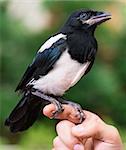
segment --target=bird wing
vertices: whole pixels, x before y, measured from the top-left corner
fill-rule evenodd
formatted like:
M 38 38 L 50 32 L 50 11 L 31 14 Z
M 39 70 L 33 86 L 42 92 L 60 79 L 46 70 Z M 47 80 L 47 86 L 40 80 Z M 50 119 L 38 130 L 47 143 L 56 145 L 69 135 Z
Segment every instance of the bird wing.
M 41 51 L 42 50 L 39 50 L 35 58 L 32 63 L 32 64 L 29 65 L 26 71 L 20 81 L 15 91 L 21 90 L 23 91 L 28 83 L 33 79 L 37 79 L 41 76 L 46 75 L 52 68 L 55 63 L 59 58 L 64 51 L 65 51 L 67 47 L 67 43 L 65 37 L 64 39 L 63 37 L 59 39 L 51 45 L 52 46 L 46 49 Z
M 91 48 L 89 53 L 88 54 L 86 58 L 87 61 L 90 62 L 90 63 L 87 68 L 84 74 L 85 75 L 90 71 L 94 63 L 95 57 L 97 50 L 96 48 Z

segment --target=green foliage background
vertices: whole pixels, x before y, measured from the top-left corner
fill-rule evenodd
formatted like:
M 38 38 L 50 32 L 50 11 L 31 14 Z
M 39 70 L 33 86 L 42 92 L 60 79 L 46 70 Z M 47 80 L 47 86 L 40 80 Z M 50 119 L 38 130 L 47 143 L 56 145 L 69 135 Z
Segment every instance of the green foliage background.
M 0 100 L 1 105 L 0 112 L 0 123 L 1 127 L 0 131 L 1 135 L 1 143 L 9 144 L 17 144 L 23 149 L 42 149 L 46 150 L 51 148 L 52 140 L 55 135 L 55 121 L 51 121 L 51 120 L 40 117 L 38 121 L 32 128 L 27 131 L 23 133 L 14 135 L 9 132 L 4 126 L 3 122 L 19 99 L 19 96 L 14 93 L 14 90 L 22 74 L 25 70 L 28 64 L 32 61 L 33 57 L 44 41 L 51 35 L 56 32 L 66 19 L 69 14 L 73 11 L 80 8 L 92 8 L 98 10 L 106 10 L 113 13 L 113 19 L 107 23 L 99 27 L 96 32 L 96 36 L 99 44 L 99 49 L 95 63 L 91 71 L 88 75 L 81 79 L 81 81 L 65 95 L 67 98 L 72 99 L 78 102 L 86 109 L 96 113 L 109 123 L 115 125 L 119 130 L 121 134 L 123 141 L 126 141 L 126 49 L 126 18 L 125 20 L 126 12 L 126 2 L 102 1 L 44 1 L 44 6 L 51 12 L 52 16 L 50 27 L 40 32 L 33 33 L 28 31 L 26 27 L 22 23 L 20 20 L 16 20 L 8 15 L 7 8 L 9 1 L 0 1 L 0 8 L 1 9 L 0 16 L 0 37 L 1 71 L 1 75 Z

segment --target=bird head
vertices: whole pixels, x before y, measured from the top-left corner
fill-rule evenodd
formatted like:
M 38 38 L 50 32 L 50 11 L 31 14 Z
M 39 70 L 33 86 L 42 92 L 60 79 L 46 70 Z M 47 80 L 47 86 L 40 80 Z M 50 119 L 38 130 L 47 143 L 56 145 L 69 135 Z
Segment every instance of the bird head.
M 72 13 L 66 22 L 65 27 L 69 28 L 68 29 L 76 30 L 80 29 L 78 30 L 86 30 L 95 29 L 97 26 L 98 25 L 110 19 L 111 19 L 111 14 L 106 12 L 98 11 L 90 10 L 86 10 L 82 9 L 84 10 L 78 10 Z

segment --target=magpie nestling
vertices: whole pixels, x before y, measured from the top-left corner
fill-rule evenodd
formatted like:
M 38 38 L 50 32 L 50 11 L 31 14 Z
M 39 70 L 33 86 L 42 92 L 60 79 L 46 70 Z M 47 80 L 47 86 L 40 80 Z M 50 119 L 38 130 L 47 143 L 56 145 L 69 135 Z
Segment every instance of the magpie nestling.
M 5 125 L 9 126 L 11 131 L 14 132 L 22 131 L 27 129 L 35 122 L 44 102 L 50 102 L 54 104 L 56 108 L 56 110 L 53 114 L 52 118 L 56 118 L 57 115 L 63 111 L 62 104 L 68 104 L 74 107 L 77 112 L 77 116 L 79 119 L 79 124 L 84 119 L 84 115 L 82 109 L 80 105 L 70 101 L 65 100 L 62 96 L 68 90 L 72 87 L 80 80 L 82 76 L 86 75 L 90 70 L 94 62 L 97 50 L 97 42 L 94 36 L 94 33 L 97 26 L 98 25 L 110 19 L 111 15 L 108 13 L 98 11 L 90 10 L 82 9 L 84 10 L 78 10 L 72 13 L 66 22 L 57 33 L 50 37 L 41 47 L 38 51 L 33 61 L 28 67 L 17 87 L 15 91 L 20 91 L 22 95 L 21 99 L 5 122 Z

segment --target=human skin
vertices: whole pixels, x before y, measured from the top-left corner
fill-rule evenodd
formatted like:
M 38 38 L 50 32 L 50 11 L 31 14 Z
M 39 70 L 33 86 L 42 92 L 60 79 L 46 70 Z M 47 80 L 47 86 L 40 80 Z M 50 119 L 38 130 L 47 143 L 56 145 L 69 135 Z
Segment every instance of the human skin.
M 76 125 L 72 122 L 76 122 L 78 121 L 75 115 L 75 111 L 74 110 L 71 106 L 66 105 L 62 105 L 64 106 L 64 110 L 63 113 L 62 113 L 57 116 L 57 119 L 61 119 L 63 121 L 61 121 L 57 124 L 56 129 L 58 135 L 57 136 L 53 141 L 53 149 L 51 150 L 123 150 L 123 146 L 118 130 L 113 126 L 106 124 L 100 117 L 95 114 L 91 112 L 87 111 L 84 110 L 85 118 L 85 120 L 80 124 Z M 43 110 L 44 115 L 50 118 L 51 118 L 52 114 L 55 110 L 55 106 L 52 104 L 45 106 L 45 108 Z

